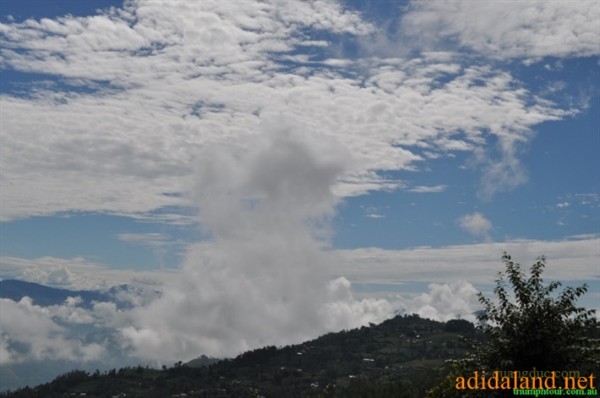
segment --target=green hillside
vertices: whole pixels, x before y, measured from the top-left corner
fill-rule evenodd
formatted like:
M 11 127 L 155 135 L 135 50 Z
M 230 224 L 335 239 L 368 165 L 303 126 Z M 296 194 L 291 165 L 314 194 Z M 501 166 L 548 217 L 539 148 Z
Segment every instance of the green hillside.
M 161 370 L 139 367 L 127 368 L 92 374 L 82 371 L 74 371 L 59 377 L 50 383 L 5 394 L 1 397 L 60 397 L 73 396 L 100 397 L 331 397 L 421 397 L 436 378 L 438 370 L 448 360 L 462 356 L 466 350 L 460 335 L 472 335 L 476 332 L 472 324 L 463 320 L 455 320 L 444 323 L 423 319 L 415 315 L 396 317 L 379 324 L 352 330 L 326 334 L 314 340 L 297 345 L 282 347 L 268 347 L 246 352 L 233 359 L 224 360 L 200 367 L 179 363 L 172 367 Z

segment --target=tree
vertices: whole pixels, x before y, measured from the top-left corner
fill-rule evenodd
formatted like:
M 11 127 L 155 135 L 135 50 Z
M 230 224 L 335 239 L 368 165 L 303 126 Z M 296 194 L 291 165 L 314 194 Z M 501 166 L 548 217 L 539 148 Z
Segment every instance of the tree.
M 470 339 L 472 349 L 469 355 L 453 363 L 439 383 L 429 391 L 429 397 L 474 397 L 513 396 L 511 391 L 499 391 L 456 390 L 455 383 L 457 376 L 469 377 L 476 371 L 486 371 L 574 370 L 582 373 L 597 370 L 600 365 L 600 344 L 598 324 L 594 310 L 577 306 L 578 299 L 588 291 L 587 284 L 575 288 L 567 287 L 559 292 L 560 282 L 545 284 L 541 276 L 546 265 L 545 257 L 539 257 L 527 276 L 518 264 L 506 253 L 501 256 L 506 270 L 498 274 L 494 291 L 496 301 L 485 297 L 483 293 L 478 293 L 478 298 L 484 308 L 478 316 L 480 323 L 478 330 L 484 334 L 485 340 L 481 343 Z
M 531 267 L 529 277 L 523 273 L 519 264 L 513 261 L 510 255 L 503 253 L 502 260 L 505 266 L 505 273 L 499 273 L 494 292 L 498 302 L 491 301 L 480 292 L 477 296 L 484 307 L 484 312 L 478 317 L 482 324 L 480 328 L 488 338 L 487 343 L 479 348 L 478 359 L 487 369 L 526 370 L 584 370 L 597 368 L 599 351 L 598 340 L 590 339 L 590 334 L 595 332 L 598 325 L 594 310 L 577 306 L 577 300 L 589 290 L 586 284 L 576 288 L 567 287 L 559 293 L 560 282 L 545 284 L 541 276 L 546 265 L 545 257 L 539 257 Z

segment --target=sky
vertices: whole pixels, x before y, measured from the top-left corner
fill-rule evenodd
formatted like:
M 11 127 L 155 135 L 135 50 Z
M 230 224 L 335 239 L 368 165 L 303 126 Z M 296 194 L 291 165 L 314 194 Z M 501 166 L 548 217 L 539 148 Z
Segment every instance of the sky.
M 374 1 L 67 1 L 3 0 L 0 4 L 0 181 L 0 276 L 73 289 L 100 289 L 121 284 L 134 284 L 163 292 L 161 297 L 124 313 L 106 304 L 77 320 L 111 327 L 124 350 L 151 360 L 178 359 L 201 354 L 229 355 L 266 344 L 285 344 L 409 311 L 443 321 L 458 316 L 469 319 L 478 308 L 475 292 L 491 292 L 505 250 L 526 268 L 543 254 L 547 259 L 546 277 L 570 285 L 588 284 L 590 289 L 581 304 L 600 309 L 600 104 L 599 100 L 600 6 L 597 1 L 444 1 L 426 2 Z M 83 310 L 72 303 L 48 311 L 29 302 L 3 304 L 6 312 L 47 326 L 29 338 L 75 359 L 102 357 L 102 346 L 71 345 L 64 328 Z M 0 363 L 24 361 L 35 355 L 13 349 L 23 331 L 3 318 Z

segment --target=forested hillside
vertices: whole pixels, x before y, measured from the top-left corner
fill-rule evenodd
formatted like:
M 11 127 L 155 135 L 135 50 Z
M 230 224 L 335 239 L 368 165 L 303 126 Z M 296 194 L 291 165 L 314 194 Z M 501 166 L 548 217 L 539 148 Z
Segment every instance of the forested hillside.
M 444 323 L 423 319 L 415 315 L 396 317 L 377 325 L 329 334 L 302 344 L 277 348 L 272 346 L 244 353 L 233 359 L 223 360 L 206 366 L 196 367 L 181 363 L 161 370 L 138 367 L 133 367 L 93 373 L 74 371 L 59 377 L 50 383 L 33 388 L 27 388 L 2 395 L 2 397 L 61 397 L 70 396 L 103 397 L 327 397 L 421 397 L 436 379 L 439 369 L 446 361 L 463 356 L 466 349 L 460 338 L 465 335 L 474 336 L 475 330 L 472 324 L 463 320 L 455 320 Z

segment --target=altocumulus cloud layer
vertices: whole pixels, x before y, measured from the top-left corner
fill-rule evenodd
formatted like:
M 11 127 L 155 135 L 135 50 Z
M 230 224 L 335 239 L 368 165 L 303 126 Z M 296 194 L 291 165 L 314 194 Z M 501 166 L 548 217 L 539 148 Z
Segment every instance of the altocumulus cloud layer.
M 599 48 L 598 15 L 600 11 L 598 1 L 586 0 L 575 2 L 532 0 L 517 3 L 509 1 L 485 2 L 469 2 L 457 0 L 425 2 L 413 3 L 414 7 L 411 12 L 404 17 L 402 28 L 422 44 L 435 47 L 441 41 L 451 39 L 459 45 L 497 59 L 524 58 L 530 60 L 549 56 L 562 57 L 592 56 L 598 54 Z
M 429 159 L 460 152 L 473 153 L 475 165 L 482 170 L 481 196 L 490 197 L 499 191 L 515 188 L 527 179 L 518 155 L 533 136 L 532 127 L 545 121 L 561 119 L 576 112 L 532 95 L 516 78 L 483 62 L 465 62 L 465 54 L 443 51 L 410 37 L 424 38 L 441 26 L 443 35 L 459 39 L 463 46 L 486 54 L 511 45 L 513 27 L 498 22 L 497 32 L 488 36 L 486 49 L 476 40 L 482 27 L 459 23 L 464 20 L 477 21 L 471 14 L 481 9 L 458 2 L 418 4 L 403 16 L 401 34 L 383 56 L 373 56 L 369 46 L 381 33 L 375 25 L 335 1 L 298 2 L 206 1 L 126 1 L 123 9 L 113 9 L 88 17 L 71 16 L 0 24 L 2 66 L 21 72 L 53 77 L 39 79 L 13 93 L 2 95 L 3 121 L 0 169 L 3 182 L 3 220 L 68 211 L 96 211 L 180 221 L 180 215 L 162 211 L 160 218 L 154 211 L 190 203 L 171 193 L 185 193 L 192 182 L 194 156 L 209 142 L 231 142 L 256 132 L 264 122 L 282 114 L 294 117 L 309 129 L 340 141 L 356 159 L 356 166 L 341 177 L 335 193 L 344 196 L 403 186 L 397 181 L 385 180 L 379 170 L 416 170 Z M 536 24 L 522 30 L 517 39 L 522 47 L 535 49 L 548 24 L 555 27 L 553 39 L 563 44 L 580 31 L 567 31 L 561 12 L 573 18 L 595 18 L 588 1 L 563 6 L 559 2 L 531 3 L 543 9 Z M 598 31 L 578 35 L 570 53 L 561 46 L 546 46 L 535 53 L 558 56 L 597 54 Z M 404 42 L 420 46 L 411 58 L 402 57 L 409 49 Z M 343 46 L 357 48 L 354 57 L 344 56 Z M 514 3 L 502 2 L 502 7 L 514 7 Z M 594 26 L 593 21 L 576 26 Z M 515 50 L 514 58 L 526 50 Z
M 212 236 L 211 240 L 190 247 L 185 259 L 180 280 L 165 289 L 163 297 L 134 313 L 134 325 L 121 329 L 122 334 L 140 356 L 152 358 L 189 358 L 200 353 L 215 355 L 230 355 L 267 344 L 285 344 L 313 337 L 325 331 L 353 327 L 369 322 L 381 321 L 392 314 L 392 307 L 387 301 L 370 299 L 354 300 L 349 283 L 344 277 L 328 282 L 327 265 L 339 259 L 326 250 L 325 227 L 337 201 L 330 188 L 347 166 L 347 154 L 332 142 L 327 145 L 311 135 L 301 134 L 288 127 L 274 125 L 272 131 L 245 141 L 236 146 L 209 148 L 200 155 L 199 176 L 194 197 L 199 202 L 201 224 Z

